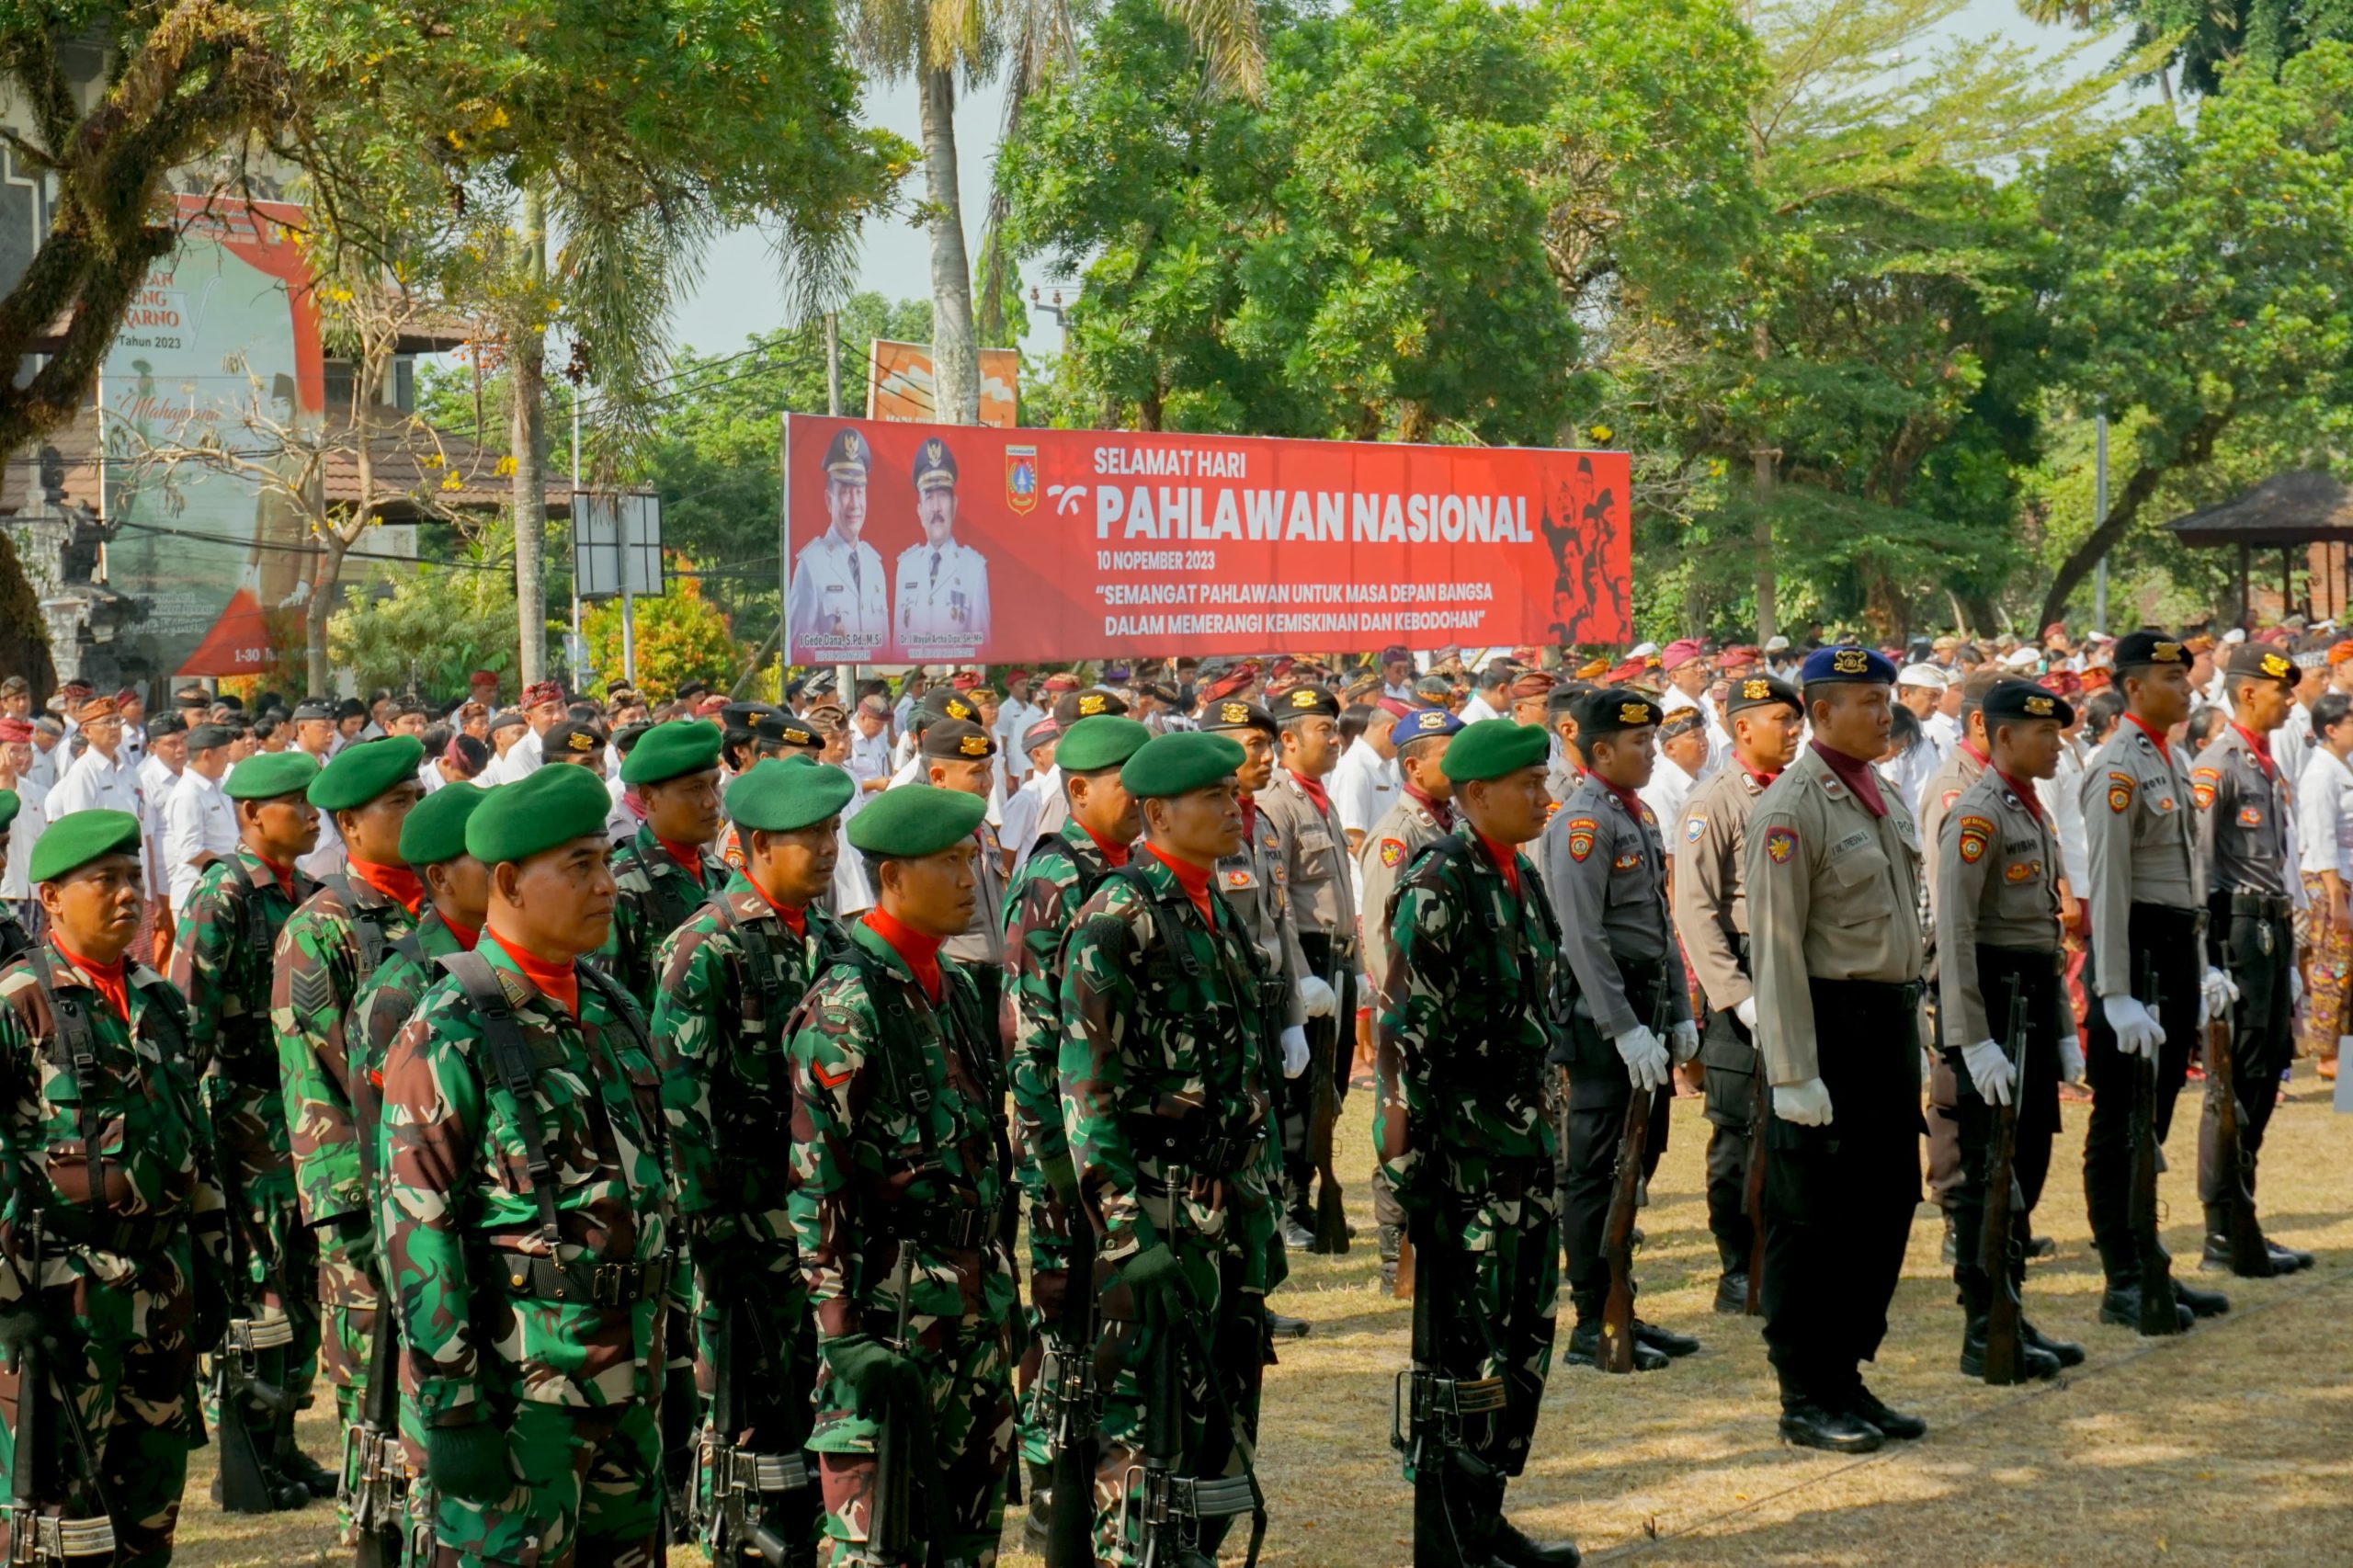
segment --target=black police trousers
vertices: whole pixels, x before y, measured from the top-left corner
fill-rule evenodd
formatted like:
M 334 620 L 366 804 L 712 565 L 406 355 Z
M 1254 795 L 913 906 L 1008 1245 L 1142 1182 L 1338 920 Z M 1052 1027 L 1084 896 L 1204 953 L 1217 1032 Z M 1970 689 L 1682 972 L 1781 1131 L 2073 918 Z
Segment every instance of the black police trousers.
M 1318 1085 L 1328 1071 L 1336 1105 L 1346 1097 L 1355 1043 L 1356 993 L 1354 966 L 1331 937 L 1303 932 L 1299 939 L 1310 971 L 1331 984 L 1337 1002 L 1332 1017 L 1305 1019 L 1303 1029 L 1310 1048 L 1310 1067 L 1295 1078 L 1279 1078 L 1275 1094 L 1283 1157 L 1286 1208 L 1294 1220 L 1313 1228 L 1313 1167 L 1308 1153 Z M 1386 1186 L 1376 1165 L 1375 1188 Z
M 1920 1188 L 1919 1040 L 1917 984 L 1813 979 L 1810 986 L 1816 1024 L 1817 1071 L 1832 1100 L 1833 1121 L 1807 1128 L 1773 1117 L 1768 1122 L 1765 1272 L 1761 1286 L 1763 1333 L 1786 1404 L 1843 1398 L 1859 1382 L 1859 1363 L 1873 1358 L 1887 1328 L 1887 1308 L 1901 1272 Z
M 1724 1273 L 1745 1272 L 1749 1267 L 1756 1231 L 1746 1206 L 1748 1178 L 1755 1153 L 1758 1093 L 1762 1083 L 1756 1048 L 1733 1012 L 1711 1012 L 1703 1031 L 1699 1059 L 1704 1070 L 1704 1114 L 1711 1128 L 1706 1153 L 1706 1204 L 1709 1224 Z
M 1614 1042 L 1602 1035 L 1582 1003 L 1572 1017 L 1571 1086 L 1561 1153 L 1560 1223 L 1569 1283 L 1578 1322 L 1598 1321 L 1608 1292 L 1609 1274 L 1604 1245 L 1618 1155 L 1633 1088 Z M 1665 976 L 1661 964 L 1621 961 L 1618 968 L 1628 1002 L 1639 1018 L 1651 1019 Z M 1666 1147 L 1673 1092 L 1671 1085 L 1654 1091 L 1642 1178 L 1648 1182 Z
M 2234 898 L 2220 894 L 2211 906 L 2208 934 L 2210 944 L 2228 941 L 2231 961 L 2226 967 L 2239 988 L 2240 999 L 2232 1005 L 2232 1055 L 2238 1104 L 2242 1108 L 2241 1140 L 2251 1161 L 2259 1154 L 2268 1125 L 2277 1103 L 2282 1076 L 2292 1062 L 2294 1048 L 2290 977 L 2294 968 L 2294 940 L 2290 917 L 2285 911 L 2266 916 L 2234 911 Z M 2229 1173 L 2218 1170 L 2215 1147 L 2222 1085 L 2210 1073 L 2200 1131 L 2200 1194 L 2202 1204 L 2223 1202 Z
M 2000 1245 L 2006 1260 L 2002 1272 L 2013 1285 L 2022 1282 L 2031 1214 L 2047 1178 L 2053 1138 L 2058 1129 L 2059 1031 L 2066 1004 L 2058 969 L 2060 953 L 1978 945 L 1975 949 L 1980 991 L 1991 1027 L 2007 1050 L 2007 1023 L 2013 995 L 2024 994 L 2027 1004 L 2023 1059 L 2012 1091 L 2018 1114 L 2011 1175 L 2015 1187 L 2009 1237 Z M 1956 1254 L 1952 1273 L 1963 1306 L 1972 1319 L 1989 1311 L 1995 1274 L 1984 1268 L 1982 1248 L 1992 1153 L 1998 1132 L 2000 1109 L 1982 1097 L 1961 1059 L 1958 1046 L 1948 1047 L 1959 1090 L 1953 1113 L 1961 1146 L 1959 1177 L 1950 1190 L 1948 1210 L 1953 1220 Z
M 2108 1282 L 2112 1289 L 2138 1283 L 2139 1261 L 2131 1225 L 2131 1187 L 2134 1154 L 2131 1122 L 2135 1074 L 2146 1070 L 2141 1059 L 2120 1051 L 2098 996 L 2102 979 L 2088 960 L 2084 982 L 2093 999 L 2087 1017 L 2086 1066 L 2093 1097 L 2084 1148 L 2084 1180 L 2087 1215 Z M 2158 1053 L 2154 1119 L 2156 1140 L 2164 1143 L 2196 1048 L 2203 962 L 2196 911 L 2134 903 L 2129 909 L 2127 939 L 2131 971 L 2126 992 L 2141 998 L 2141 976 L 2145 957 L 2157 998 L 2153 1010 L 2165 1035 Z

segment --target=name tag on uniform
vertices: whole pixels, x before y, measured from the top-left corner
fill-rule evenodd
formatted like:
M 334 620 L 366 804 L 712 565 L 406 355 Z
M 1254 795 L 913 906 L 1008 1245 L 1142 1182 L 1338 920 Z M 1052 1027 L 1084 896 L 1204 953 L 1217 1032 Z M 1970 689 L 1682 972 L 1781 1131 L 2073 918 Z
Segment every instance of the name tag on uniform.
M 1866 846 L 1873 835 L 1867 830 L 1859 829 L 1834 843 L 1829 852 L 1834 858 L 1852 849 Z
M 1907 848 L 1916 852 L 1918 847 L 1916 824 L 1907 816 L 1894 818 L 1894 824 L 1899 837 Z

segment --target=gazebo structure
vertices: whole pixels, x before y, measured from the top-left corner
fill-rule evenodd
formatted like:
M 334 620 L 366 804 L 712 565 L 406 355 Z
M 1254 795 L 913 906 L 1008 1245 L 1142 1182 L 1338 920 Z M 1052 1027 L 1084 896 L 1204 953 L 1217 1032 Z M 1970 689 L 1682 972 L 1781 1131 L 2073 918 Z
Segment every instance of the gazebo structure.
M 2349 555 L 2353 555 L 2353 490 L 2331 475 L 2314 471 L 2292 471 L 2273 476 L 2236 497 L 2190 513 L 2165 525 L 2183 544 L 2195 548 L 2236 548 L 2238 600 L 2242 619 L 2247 619 L 2256 596 L 2266 591 L 2254 584 L 2257 553 L 2278 551 L 2279 617 L 2300 610 L 2311 619 L 2343 619 L 2348 605 Z M 2295 593 L 2294 569 L 2301 551 L 2305 571 L 2303 597 Z

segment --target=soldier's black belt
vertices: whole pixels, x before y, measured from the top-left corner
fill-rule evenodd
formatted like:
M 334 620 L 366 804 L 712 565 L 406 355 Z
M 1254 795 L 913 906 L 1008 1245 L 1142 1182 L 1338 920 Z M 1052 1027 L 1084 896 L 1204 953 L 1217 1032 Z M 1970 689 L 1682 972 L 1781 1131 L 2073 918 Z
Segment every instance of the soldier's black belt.
M 883 1233 L 901 1242 L 911 1242 L 946 1251 L 975 1250 L 983 1246 L 996 1233 L 997 1215 L 993 1208 L 968 1206 L 917 1208 L 902 1206 L 886 1211 L 877 1223 Z
M 1256 1004 L 1262 1008 L 1270 1009 L 1285 1006 L 1291 988 L 1290 983 L 1279 977 L 1256 982 L 1254 988 Z
M 2233 892 L 2218 898 L 2217 902 L 2227 901 L 2228 913 L 2233 916 L 2277 919 L 2289 919 L 2292 914 L 2292 902 L 2284 894 L 2245 892 Z
M 1187 1124 L 1161 1117 L 1135 1117 L 1128 1119 L 1126 1129 L 1131 1148 L 1137 1154 L 1148 1154 L 1202 1176 L 1218 1176 L 1228 1175 L 1240 1167 L 1255 1146 L 1256 1140 L 1231 1133 L 1205 1135 Z
M 2134 901 L 2129 905 L 2128 920 L 2152 922 L 2161 925 L 2177 925 L 2192 934 L 2202 934 L 2210 919 L 2209 911 L 2202 907 L 2191 908 Z
M 164 1248 L 175 1233 L 187 1229 L 190 1221 L 185 1212 L 161 1216 L 125 1217 L 112 1214 L 96 1215 L 75 1207 L 53 1205 L 43 1211 L 43 1227 L 49 1239 L 70 1245 L 130 1256 L 150 1253 Z
M 578 1305 L 621 1307 L 664 1296 L 674 1268 L 668 1256 L 643 1263 L 607 1263 L 563 1266 L 546 1256 L 505 1253 L 493 1255 L 489 1267 L 511 1294 Z

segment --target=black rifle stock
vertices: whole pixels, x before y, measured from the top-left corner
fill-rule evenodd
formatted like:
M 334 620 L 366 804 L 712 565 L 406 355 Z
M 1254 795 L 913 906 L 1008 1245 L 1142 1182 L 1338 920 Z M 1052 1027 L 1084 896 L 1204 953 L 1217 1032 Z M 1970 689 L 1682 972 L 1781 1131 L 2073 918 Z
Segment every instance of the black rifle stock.
M 2026 986 L 2013 982 L 2004 1052 L 2013 1071 L 2009 1103 L 1993 1108 L 1995 1130 L 1987 1153 L 1978 1265 L 1988 1281 L 1989 1303 L 1983 1378 L 1989 1384 L 2005 1385 L 2022 1381 L 2025 1376 L 2022 1305 L 2013 1277 L 2018 1208 L 2014 1165 L 2020 1107 L 2023 1096 L 2028 1005 Z
M 2121 1064 L 2133 1074 L 2130 1121 L 2133 1150 L 2130 1212 L 2140 1286 L 2140 1301 L 2136 1326 L 2142 1335 L 2169 1335 L 2181 1331 L 2171 1277 L 2171 1258 L 2161 1239 L 2158 1187 L 2161 1149 L 2155 1125 L 2155 1109 L 2162 1042 L 2147 1059 L 2126 1057 Z M 2154 1020 L 2160 1006 L 2153 954 L 2141 955 L 2137 988 L 2138 998 Z
M 1336 1176 L 1335 1158 L 1336 1131 L 1339 1114 L 1339 1087 L 1336 1076 L 1344 1070 L 1337 1051 L 1350 1039 L 1351 1020 L 1339 1015 L 1346 965 L 1336 962 L 1334 974 L 1326 978 L 1335 995 L 1334 1037 L 1331 1050 L 1318 1050 L 1310 1072 L 1313 1073 L 1314 1096 L 1308 1153 L 1319 1186 L 1313 1253 L 1345 1255 L 1350 1244 L 1342 1189 Z
M 288 1504 L 290 1488 L 269 1464 L 276 1418 L 292 1408 L 291 1397 L 282 1387 L 284 1352 L 292 1343 L 291 1324 L 282 1312 L 271 1314 L 263 1306 L 252 1277 L 252 1261 L 261 1246 L 251 1233 L 240 1168 L 221 1135 L 221 1121 L 236 1086 L 217 1057 L 203 1077 L 206 1133 L 227 1214 L 227 1268 L 235 1312 L 210 1362 L 220 1431 L 220 1472 L 222 1508 L 233 1514 L 267 1514 Z
M 895 1392 L 887 1407 L 885 1422 L 877 1440 L 874 1497 L 869 1532 L 872 1557 L 877 1562 L 894 1565 L 907 1563 L 914 1535 L 915 1426 L 926 1416 L 903 1389 Z M 897 1324 L 893 1349 L 907 1354 L 912 1280 L 913 1239 L 899 1238 Z
M 2209 1080 L 2208 1093 L 2216 1108 L 2215 1166 L 2221 1178 L 2231 1271 L 2243 1278 L 2269 1278 L 2277 1272 L 2253 1211 L 2254 1157 L 2245 1146 L 2244 1135 L 2245 1114 L 2237 1094 L 2234 1028 L 2228 1006 L 2209 1024 L 2205 1042 Z M 2223 944 L 2225 971 L 2235 971 L 2230 946 Z
M 812 1483 L 804 1454 L 762 1455 L 735 1446 L 735 1434 L 741 1430 L 738 1390 L 743 1374 L 742 1353 L 747 1331 L 735 1290 L 723 1286 L 715 1292 L 722 1304 L 721 1341 L 709 1429 L 701 1436 L 697 1459 L 702 1472 L 690 1503 L 699 1515 L 692 1523 L 714 1564 L 734 1564 L 749 1550 L 773 1568 L 784 1568 L 793 1556 L 791 1544 L 767 1517 L 768 1500 L 775 1495 L 808 1488 Z
M 1632 1089 L 1622 1127 L 1613 1170 L 1611 1199 L 1605 1224 L 1604 1253 L 1608 1267 L 1608 1286 L 1601 1319 L 1598 1366 L 1607 1372 L 1630 1373 L 1635 1367 L 1634 1322 L 1633 1241 L 1654 1101 L 1654 1091 L 1638 1085 Z M 1650 1022 L 1653 1035 L 1665 1049 L 1672 1016 L 1672 993 L 1664 975 L 1658 983 Z
M 1099 1401 L 1095 1374 L 1095 1346 L 1098 1330 L 1095 1274 L 1097 1246 L 1091 1221 L 1074 1205 L 1069 1211 L 1073 1234 L 1063 1300 L 1054 1344 L 1046 1348 L 1040 1379 L 1051 1413 L 1052 1492 L 1044 1559 L 1048 1568 L 1094 1568 L 1094 1495 Z
M 1411 1368 L 1399 1373 L 1393 1389 L 1392 1443 L 1415 1487 L 1413 1568 L 1471 1568 L 1449 1499 L 1449 1480 L 1456 1471 L 1472 1477 L 1483 1476 L 1491 1468 L 1467 1449 L 1462 1429 L 1465 1417 L 1501 1412 L 1507 1402 L 1503 1379 L 1458 1380 L 1446 1371 L 1443 1343 L 1454 1308 L 1458 1255 L 1444 1246 L 1436 1212 L 1424 1212 L 1411 1221 L 1417 1252 L 1428 1262 L 1417 1282 L 1413 1316 Z
M 1754 1099 L 1748 1168 L 1745 1176 L 1744 1202 L 1753 1230 L 1743 1312 L 1747 1316 L 1762 1316 L 1761 1286 L 1766 1253 L 1765 1188 L 1768 1172 L 1770 1090 L 1760 1054 L 1753 1077 Z

